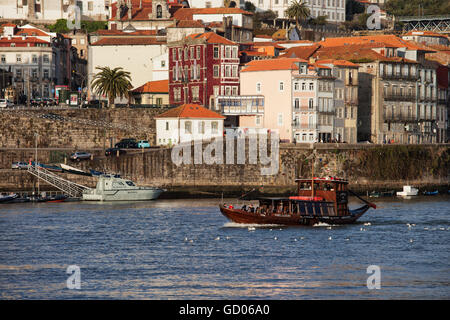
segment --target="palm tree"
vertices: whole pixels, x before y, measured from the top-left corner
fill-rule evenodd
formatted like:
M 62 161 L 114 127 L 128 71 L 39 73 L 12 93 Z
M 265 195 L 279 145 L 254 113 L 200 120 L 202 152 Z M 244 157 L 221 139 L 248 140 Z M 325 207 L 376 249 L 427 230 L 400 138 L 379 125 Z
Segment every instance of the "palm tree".
M 300 30 L 301 27 L 300 22 L 300 20 L 308 18 L 310 15 L 310 10 L 302 0 L 293 0 L 288 8 L 285 12 L 286 16 L 291 19 L 295 19 L 297 24 L 297 26 Z
M 108 98 L 108 103 L 110 107 L 114 107 L 114 101 L 116 97 L 122 98 L 129 95 L 129 91 L 132 87 L 131 82 L 130 72 L 124 71 L 121 67 L 117 67 L 111 70 L 109 67 L 95 67 L 101 71 L 96 74 L 91 82 L 92 88 L 97 94 L 102 95 L 106 95 Z

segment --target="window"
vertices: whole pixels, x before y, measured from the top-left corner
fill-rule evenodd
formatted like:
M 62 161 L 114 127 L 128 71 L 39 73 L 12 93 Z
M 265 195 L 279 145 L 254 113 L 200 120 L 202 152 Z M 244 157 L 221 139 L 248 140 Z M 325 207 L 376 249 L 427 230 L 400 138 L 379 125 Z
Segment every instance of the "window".
M 225 51 L 225 58 L 231 58 L 231 48 L 230 46 L 226 46 Z
M 260 89 L 262 89 L 261 84 L 262 83 L 256 83 L 256 92 L 261 93 L 262 90 Z
M 294 108 L 298 110 L 300 106 L 300 103 L 299 98 L 295 98 L 294 103 Z
M 48 54 L 44 54 L 43 57 L 43 62 L 45 63 L 49 63 L 49 55 Z
M 190 57 L 191 59 L 195 59 L 194 52 L 194 47 L 190 47 Z
M 314 83 L 309 83 L 309 90 L 312 91 L 314 90 Z
M 238 58 L 238 48 L 236 47 L 232 47 L 232 58 Z
M 162 104 L 162 98 L 156 98 L 156 105 L 161 106 Z
M 1 56 L 1 63 L 6 63 L 6 57 L 3 53 Z
M 93 11 L 93 1 L 89 1 L 88 4 L 88 11 Z
M 22 55 L 18 54 L 16 56 L 16 62 L 20 63 L 21 61 L 21 56 Z
M 200 59 L 200 46 L 197 46 L 196 49 L 196 53 L 197 59 Z
M 164 68 L 165 66 L 165 60 L 161 60 L 161 67 Z
M 43 72 L 43 77 L 47 79 L 49 79 L 49 70 L 48 69 L 44 69 Z
M 304 81 L 302 84 L 302 91 L 306 91 L 306 84 Z
M 192 122 L 190 121 L 186 121 L 185 124 L 185 133 L 190 134 L 192 134 Z
M 255 125 L 257 126 L 261 125 L 261 116 L 256 116 L 255 119 Z
M 199 88 L 200 87 L 196 86 L 191 88 L 192 96 L 192 97 L 194 101 L 198 101 L 199 99 Z
M 38 76 L 38 69 L 34 68 L 33 67 L 31 74 L 32 77 L 35 78 Z
M 157 13 L 156 11 L 156 18 L 162 18 L 162 6 L 160 5 L 158 5 L 156 9 Z
M 218 57 L 219 59 L 219 48 L 218 46 L 214 46 L 213 49 L 213 58 L 217 59 Z
M 284 82 L 280 81 L 279 84 L 279 91 L 284 91 Z
M 237 96 L 238 94 L 238 87 L 237 86 L 233 86 L 232 89 L 232 94 L 233 96 Z
M 170 127 L 169 123 L 170 122 L 166 121 L 165 126 L 165 130 L 168 131 L 169 131 Z
M 232 77 L 238 77 L 238 67 L 239 66 L 236 65 L 232 66 Z
M 308 102 L 308 105 L 309 109 L 313 109 L 314 103 L 314 102 L 313 98 L 310 98 Z
M 186 62 L 189 58 L 189 54 L 187 46 L 184 50 L 184 59 Z
M 230 86 L 226 86 L 225 89 L 225 95 L 230 96 L 231 94 L 231 87 Z
M 300 83 L 296 82 L 294 84 L 294 91 L 298 91 L 299 89 L 299 84 Z
M 278 126 L 281 126 L 279 127 L 283 126 L 283 115 L 284 114 L 280 113 L 278 115 Z
M 204 121 L 200 121 L 198 124 L 198 133 L 203 134 L 205 133 L 205 123 Z
M 215 78 L 219 78 L 219 65 L 214 65 L 213 68 L 213 77 Z
M 211 129 L 213 134 L 217 134 L 218 132 L 218 123 L 217 121 L 213 121 L 212 123 L 211 121 Z
M 232 66 L 229 65 L 225 66 L 225 77 L 231 77 L 231 67 Z
M 178 102 L 181 101 L 181 88 L 174 88 L 174 101 Z
M 33 54 L 32 57 L 32 63 L 34 63 L 34 64 L 38 62 L 38 60 L 37 55 Z

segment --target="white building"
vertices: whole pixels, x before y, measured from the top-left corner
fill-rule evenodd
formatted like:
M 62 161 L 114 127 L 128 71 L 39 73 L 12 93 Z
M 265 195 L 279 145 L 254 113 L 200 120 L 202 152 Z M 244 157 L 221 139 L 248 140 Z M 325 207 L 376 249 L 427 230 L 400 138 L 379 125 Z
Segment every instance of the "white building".
M 153 63 L 153 66 L 152 81 L 164 80 L 168 80 L 169 78 L 168 69 L 169 71 L 168 52 L 166 52 L 162 54 L 151 59 Z
M 215 112 L 196 104 L 185 104 L 170 110 L 155 117 L 156 121 L 156 139 L 157 145 L 173 145 L 185 142 L 198 141 L 202 140 L 205 141 L 211 140 L 212 138 L 223 137 L 224 123 L 225 117 Z
M 311 17 L 315 18 L 319 16 L 327 16 L 327 21 L 332 22 L 341 22 L 345 21 L 345 0 L 305 0 L 307 7 L 310 9 Z M 285 11 L 291 5 L 291 0 L 248 0 L 253 3 L 257 9 L 264 11 L 271 10 L 278 14 L 279 18 L 285 18 Z
M 157 80 L 161 80 L 166 77 L 165 72 L 168 72 L 167 51 L 167 47 L 165 39 L 158 39 L 155 37 L 146 37 L 142 38 L 120 36 L 122 37 L 109 37 L 103 38 L 88 47 L 88 95 L 89 99 L 100 99 L 91 90 L 90 84 L 94 76 L 98 71 L 95 67 L 108 67 L 112 68 L 121 67 L 126 71 L 131 72 L 131 82 L 133 87 L 138 87 L 150 81 Z M 157 72 L 154 76 L 153 72 L 155 67 Z M 116 101 L 116 103 L 122 103 L 125 101 Z
M 72 10 L 71 5 L 75 4 L 80 9 L 81 19 L 84 20 L 104 20 L 108 19 L 109 13 L 109 7 L 111 0 L 79 0 L 75 1 L 67 0 L 0 0 L 0 19 L 16 19 L 27 20 L 31 22 L 38 21 L 54 22 L 59 19 L 66 19 L 73 14 L 75 10 Z

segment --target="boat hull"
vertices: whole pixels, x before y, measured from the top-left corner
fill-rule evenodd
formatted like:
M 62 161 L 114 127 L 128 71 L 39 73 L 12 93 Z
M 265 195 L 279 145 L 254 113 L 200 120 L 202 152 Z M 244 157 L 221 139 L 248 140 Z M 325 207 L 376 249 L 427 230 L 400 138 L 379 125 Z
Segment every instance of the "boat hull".
M 265 215 L 232 208 L 228 208 L 222 205 L 221 204 L 220 210 L 223 215 L 235 223 L 248 224 L 266 224 L 289 225 L 301 225 L 312 226 L 319 223 L 326 223 L 332 225 L 350 224 L 356 222 L 358 218 L 362 216 L 371 206 L 366 205 L 355 210 L 350 210 L 349 214 L 344 216 L 322 216 L 304 215 L 288 214 L 284 215 L 280 214 L 275 214 Z
M 127 190 L 129 189 L 122 190 L 118 190 L 104 191 L 100 193 L 96 193 L 95 189 L 89 192 L 83 193 L 82 199 L 89 201 L 140 201 L 153 200 L 157 199 L 164 190 L 156 188 L 152 188 L 150 189 L 145 189 Z

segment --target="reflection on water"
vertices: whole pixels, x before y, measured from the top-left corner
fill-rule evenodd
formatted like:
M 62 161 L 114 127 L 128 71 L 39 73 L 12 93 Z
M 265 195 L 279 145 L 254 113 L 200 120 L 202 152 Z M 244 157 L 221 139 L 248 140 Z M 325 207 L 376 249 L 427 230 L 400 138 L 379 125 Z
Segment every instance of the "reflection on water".
M 406 200 L 396 199 L 375 199 L 378 209 L 368 211 L 357 224 L 344 226 L 320 225 L 313 227 L 300 227 L 242 225 L 230 222 L 220 214 L 218 206 L 220 199 L 162 200 L 147 202 L 94 203 L 89 202 L 50 204 L 20 204 L 0 205 L 0 299 L 43 298 L 68 299 L 110 298 L 127 299 L 317 299 L 450 298 L 449 255 L 449 210 L 450 196 L 437 196 Z M 69 290 L 66 286 L 67 275 L 66 270 L 69 265 L 78 265 L 81 270 L 81 290 Z M 368 290 L 366 286 L 368 265 L 378 265 L 381 269 L 381 290 Z

